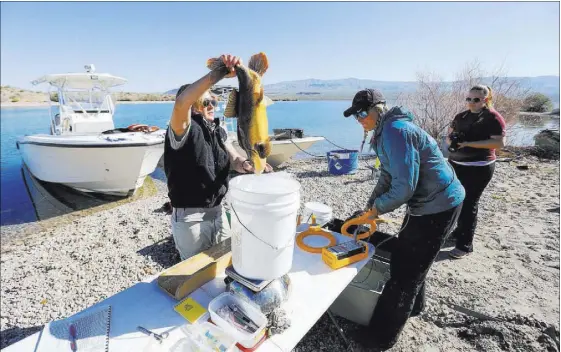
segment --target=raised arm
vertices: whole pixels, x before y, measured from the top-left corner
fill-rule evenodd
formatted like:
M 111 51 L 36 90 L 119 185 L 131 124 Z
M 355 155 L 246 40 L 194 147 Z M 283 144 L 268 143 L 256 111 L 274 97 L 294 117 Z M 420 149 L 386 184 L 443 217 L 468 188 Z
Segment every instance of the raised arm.
M 221 58 L 229 69 L 230 73 L 219 71 L 212 71 L 207 74 L 192 84 L 186 87 L 177 97 L 175 101 L 170 121 L 170 127 L 177 136 L 184 134 L 191 121 L 191 108 L 196 101 L 208 90 L 215 84 L 225 77 L 231 77 L 235 76 L 234 67 L 241 63 L 239 58 L 231 55 L 222 55 Z

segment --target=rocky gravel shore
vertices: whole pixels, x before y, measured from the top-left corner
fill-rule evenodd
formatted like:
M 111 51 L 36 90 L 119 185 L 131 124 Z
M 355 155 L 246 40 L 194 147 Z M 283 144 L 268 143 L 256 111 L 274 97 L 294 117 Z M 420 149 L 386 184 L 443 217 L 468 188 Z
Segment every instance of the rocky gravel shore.
M 497 351 L 559 351 L 559 162 L 526 157 L 512 162 L 498 163 L 494 178 L 481 200 L 474 253 L 465 259 L 458 261 L 449 260 L 447 254 L 453 243 L 448 243 L 430 272 L 427 284 L 428 305 L 426 311 L 418 317 L 409 320 L 398 343 L 391 351 L 467 351 L 474 350 Z M 41 329 L 44 323 L 71 315 L 123 290 L 179 261 L 171 236 L 169 217 L 162 206 L 167 200 L 165 184 L 156 180 L 157 195 L 82 217 L 56 227 L 3 241 L 1 251 L 1 328 L 0 349 L 5 347 Z M 325 159 L 292 160 L 278 170 L 292 174 L 302 185 L 302 205 L 309 201 L 319 201 L 331 206 L 335 217 L 344 219 L 365 205 L 375 183 L 368 165 L 373 160 L 360 160 L 360 170 L 354 175 L 334 176 L 328 173 Z M 323 316 L 298 345 L 294 351 L 345 351 L 345 346 L 327 316 Z M 404 214 L 404 207 L 384 217 L 400 222 Z M 339 317 L 339 322 L 345 331 L 350 332 L 357 328 L 354 324 Z M 383 224 L 382 231 L 396 232 L 400 224 Z

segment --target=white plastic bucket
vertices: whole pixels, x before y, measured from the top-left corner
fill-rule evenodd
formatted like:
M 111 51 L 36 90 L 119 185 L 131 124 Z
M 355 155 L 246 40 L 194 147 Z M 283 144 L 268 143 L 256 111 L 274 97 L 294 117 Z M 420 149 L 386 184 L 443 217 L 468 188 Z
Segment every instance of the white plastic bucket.
M 311 223 L 311 214 L 315 215 L 316 219 L 316 223 L 322 226 L 326 224 L 332 220 L 332 208 L 322 203 L 314 202 L 307 202 L 305 206 L 302 219 L 303 222 Z
M 281 277 L 290 271 L 292 264 L 296 226 L 297 212 L 300 206 L 300 184 L 295 180 L 285 175 L 279 177 L 273 173 L 257 175 L 252 174 L 237 176 L 230 181 L 230 189 L 228 193 L 228 198 L 231 210 L 231 219 L 236 225 L 232 234 L 232 262 L 235 270 L 241 275 L 249 279 L 266 280 L 271 280 Z

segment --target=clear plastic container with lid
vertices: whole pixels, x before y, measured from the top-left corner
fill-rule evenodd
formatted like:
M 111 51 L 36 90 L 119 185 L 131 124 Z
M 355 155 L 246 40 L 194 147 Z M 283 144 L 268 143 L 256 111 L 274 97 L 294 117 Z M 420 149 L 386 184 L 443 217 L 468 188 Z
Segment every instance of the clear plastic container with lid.
M 235 345 L 237 341 L 229 334 L 219 327 L 209 322 L 203 322 L 196 324 L 186 324 L 181 327 L 181 330 L 187 337 L 180 340 L 170 348 L 170 352 L 230 352 L 235 351 Z
M 267 324 L 267 318 L 259 309 L 233 294 L 229 292 L 225 292 L 218 296 L 210 302 L 208 310 L 209 310 L 212 321 L 219 327 L 231 336 L 242 346 L 246 348 L 250 348 L 256 345 L 263 337 Z M 240 329 L 230 323 L 220 316 L 218 312 L 222 307 L 236 305 L 257 327 L 255 332 L 251 333 Z

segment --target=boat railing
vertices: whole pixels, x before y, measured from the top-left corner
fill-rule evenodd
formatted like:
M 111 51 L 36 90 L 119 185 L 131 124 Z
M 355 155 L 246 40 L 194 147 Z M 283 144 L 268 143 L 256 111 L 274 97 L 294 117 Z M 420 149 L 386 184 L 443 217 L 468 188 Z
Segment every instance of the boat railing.
M 56 135 L 66 134 L 73 131 L 73 127 L 76 123 L 87 124 L 100 118 L 108 122 L 109 118 L 112 122 L 114 111 L 114 106 L 109 92 L 100 89 L 78 90 L 69 91 L 59 86 L 56 90 L 58 97 L 58 109 L 53 108 L 53 103 L 50 98 L 50 120 L 51 134 Z M 101 114 L 105 115 L 103 119 Z M 51 95 L 51 90 L 48 95 Z

